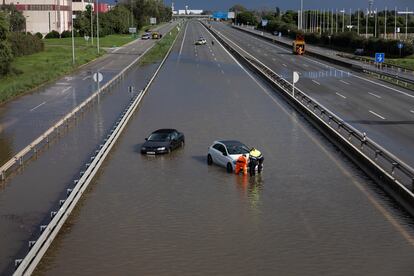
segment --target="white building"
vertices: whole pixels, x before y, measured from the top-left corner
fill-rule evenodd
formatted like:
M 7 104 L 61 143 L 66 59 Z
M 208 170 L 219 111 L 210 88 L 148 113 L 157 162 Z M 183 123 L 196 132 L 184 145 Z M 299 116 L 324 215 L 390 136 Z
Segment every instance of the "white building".
M 198 10 L 186 9 L 184 10 L 178 10 L 178 15 L 199 15 L 203 13 L 203 10 Z
M 72 0 L 72 8 L 74 12 L 83 11 L 85 11 L 87 6 L 90 5 L 92 6 L 92 10 L 94 10 L 94 1 L 90 0 L 91 1 L 79 0 Z

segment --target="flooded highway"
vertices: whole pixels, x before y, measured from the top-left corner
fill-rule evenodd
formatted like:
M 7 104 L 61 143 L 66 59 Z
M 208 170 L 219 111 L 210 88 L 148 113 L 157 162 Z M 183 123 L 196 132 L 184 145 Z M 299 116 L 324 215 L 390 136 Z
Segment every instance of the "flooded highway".
M 386 195 L 306 121 L 279 98 L 264 84 L 242 69 L 218 44 L 211 45 L 211 36 L 198 22 L 190 21 L 178 39 L 171 55 L 141 105 L 80 204 L 46 255 L 37 271 L 40 275 L 285 275 L 412 275 L 414 271 L 414 228 L 411 218 L 399 209 Z M 207 148 L 216 139 L 236 139 L 261 150 L 265 157 L 264 174 L 253 178 L 226 173 L 224 168 L 206 165 Z M 185 147 L 165 156 L 144 156 L 139 153 L 140 146 L 149 133 L 160 128 L 176 128 L 187 136 Z M 194 42 L 202 35 L 207 39 L 208 45 L 194 46 Z

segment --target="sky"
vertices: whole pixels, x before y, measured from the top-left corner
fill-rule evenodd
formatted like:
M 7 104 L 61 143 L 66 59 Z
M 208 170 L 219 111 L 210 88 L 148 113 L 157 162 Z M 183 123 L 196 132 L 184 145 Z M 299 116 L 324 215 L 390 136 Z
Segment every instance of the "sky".
M 219 10 L 226 10 L 235 4 L 241 4 L 250 9 L 273 8 L 277 6 L 284 10 L 291 9 L 298 10 L 300 6 L 300 0 L 174 0 L 176 10 L 180 9 L 184 9 L 185 5 L 188 5 L 190 9 L 199 9 L 216 11 Z M 318 9 L 327 8 L 350 9 L 348 8 L 357 9 L 366 9 L 368 6 L 368 0 L 303 0 L 304 4 L 304 9 Z M 382 11 L 386 7 L 394 9 L 395 6 L 399 7 L 401 10 L 405 10 L 407 7 L 412 10 L 414 10 L 414 0 L 374 0 L 374 9 L 377 8 Z M 171 0 L 165 0 L 165 2 L 169 7 L 171 4 Z

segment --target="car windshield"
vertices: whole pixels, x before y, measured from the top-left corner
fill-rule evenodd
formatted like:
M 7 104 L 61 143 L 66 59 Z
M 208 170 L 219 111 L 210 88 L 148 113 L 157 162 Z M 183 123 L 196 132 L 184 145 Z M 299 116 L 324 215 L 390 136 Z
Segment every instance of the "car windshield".
M 170 140 L 170 136 L 169 133 L 153 133 L 153 135 L 152 133 L 148 139 L 150 141 L 168 141 Z
M 228 144 L 226 145 L 228 153 L 231 155 L 236 154 L 245 154 L 249 153 L 249 149 L 244 145 L 240 143 L 241 144 Z

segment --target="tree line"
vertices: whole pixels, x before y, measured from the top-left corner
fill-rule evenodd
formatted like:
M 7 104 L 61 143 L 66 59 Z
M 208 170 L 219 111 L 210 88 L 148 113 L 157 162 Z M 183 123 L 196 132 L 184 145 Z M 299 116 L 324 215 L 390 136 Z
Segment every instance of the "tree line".
M 43 38 L 62 38 L 71 36 L 71 31 L 67 30 L 61 33 L 53 30 L 44 37 L 41 33 L 33 34 L 26 32 L 26 23 L 25 18 L 21 12 L 17 10 L 14 5 L 2 5 L 0 8 L 0 77 L 12 72 L 11 63 L 14 57 L 31 54 L 44 50 Z M 170 8 L 165 6 L 162 0 L 134 0 L 131 6 L 124 3 L 117 4 L 114 8 L 107 12 L 99 14 L 99 35 L 103 36 L 111 34 L 124 34 L 128 33 L 130 27 L 135 27 L 139 29 L 149 24 L 150 18 L 153 17 L 157 19 L 157 22 L 163 22 L 170 21 L 172 17 L 172 12 Z M 97 31 L 96 20 L 96 14 L 91 11 L 91 6 L 87 6 L 86 10 L 82 12 L 78 12 L 74 20 L 74 34 L 77 36 L 96 36 Z

